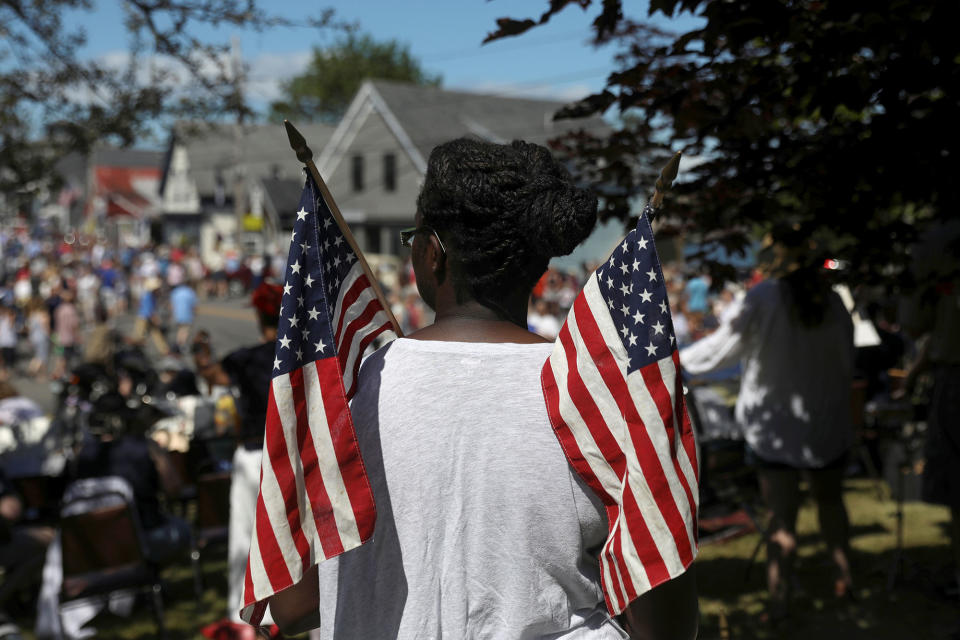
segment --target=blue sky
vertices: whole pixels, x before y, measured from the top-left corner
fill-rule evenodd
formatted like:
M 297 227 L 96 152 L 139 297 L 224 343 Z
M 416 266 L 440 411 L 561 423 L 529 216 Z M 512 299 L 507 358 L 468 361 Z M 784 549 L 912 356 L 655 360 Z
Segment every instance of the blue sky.
M 341 19 L 354 22 L 377 39 L 396 39 L 408 44 L 425 69 L 442 76 L 444 87 L 500 94 L 577 99 L 602 88 L 607 75 L 614 70 L 614 48 L 596 49 L 587 44 L 590 24 L 600 8 L 592 7 L 586 11 L 572 5 L 547 23 L 520 36 L 482 45 L 485 35 L 495 28 L 496 17 L 526 18 L 539 16 L 547 6 L 546 0 L 419 0 L 405 1 L 370 0 L 290 1 L 260 4 L 287 18 L 318 14 L 323 8 L 332 7 Z M 277 97 L 278 82 L 302 70 L 309 60 L 311 48 L 329 43 L 333 36 L 310 29 L 277 29 L 262 33 L 237 31 L 228 29 L 195 31 L 202 38 L 224 43 L 234 36 L 240 39 L 243 57 L 249 68 L 248 94 L 258 107 Z M 95 13 L 77 17 L 88 30 L 88 56 L 122 56 L 128 45 L 118 1 L 98 0 Z M 633 3 L 636 18 L 646 14 L 646 1 Z M 685 18 L 677 26 L 689 28 L 693 19 Z
M 599 10 L 599 0 L 586 11 L 572 5 L 545 24 L 522 35 L 482 45 L 483 38 L 495 28 L 499 17 L 536 18 L 548 7 L 548 0 L 339 0 L 312 2 L 294 0 L 259 4 L 290 19 L 305 15 L 318 15 L 323 8 L 332 7 L 340 19 L 356 22 L 361 30 L 380 40 L 396 39 L 409 45 L 412 53 L 428 72 L 442 75 L 443 87 L 513 96 L 530 96 L 575 100 L 602 89 L 608 74 L 615 70 L 615 48 L 596 49 L 587 43 L 591 34 L 590 25 Z M 302 71 L 310 60 L 312 48 L 331 43 L 334 34 L 304 29 L 275 29 L 262 33 L 231 30 L 194 30 L 198 38 L 223 43 L 238 37 L 248 70 L 247 92 L 255 107 L 264 111 L 271 100 L 279 97 L 279 82 Z M 89 38 L 86 54 L 94 57 L 125 59 L 128 43 L 118 0 L 95 0 L 96 12 L 78 15 L 77 23 L 87 29 Z M 559 268 L 575 268 L 582 260 L 602 259 L 622 235 L 622 223 L 599 224 L 593 235 L 573 255 L 554 261 Z M 669 22 L 660 17 L 654 21 L 661 27 L 688 30 L 697 24 L 690 16 Z M 633 2 L 626 2 L 633 18 L 646 17 L 647 1 Z

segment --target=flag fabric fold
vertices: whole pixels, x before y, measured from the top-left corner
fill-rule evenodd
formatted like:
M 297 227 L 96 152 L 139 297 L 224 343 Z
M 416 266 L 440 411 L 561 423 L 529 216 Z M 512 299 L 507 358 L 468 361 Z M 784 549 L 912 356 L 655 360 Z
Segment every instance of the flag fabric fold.
M 638 596 L 684 572 L 696 556 L 699 464 L 694 434 L 684 403 L 679 361 L 663 275 L 653 241 L 653 233 L 645 210 L 636 226 L 589 279 L 574 303 L 540 376 L 551 423 L 571 466 L 604 503 L 610 532 L 600 554 L 601 584 L 609 611 L 617 616 Z
M 283 278 L 283 292 L 267 414 L 255 524 L 246 570 L 241 617 L 252 625 L 260 624 L 269 597 L 299 582 L 310 566 L 363 544 L 372 534 L 376 515 L 373 495 L 359 451 L 349 407 L 364 350 L 380 335 L 394 336 L 389 315 L 383 308 L 356 255 L 350 247 L 309 171 L 305 178 Z

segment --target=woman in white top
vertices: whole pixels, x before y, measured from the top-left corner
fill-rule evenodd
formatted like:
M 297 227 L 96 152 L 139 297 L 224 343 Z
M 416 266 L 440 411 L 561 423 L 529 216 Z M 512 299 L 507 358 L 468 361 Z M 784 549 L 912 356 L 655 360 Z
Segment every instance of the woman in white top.
M 596 197 L 574 185 L 568 172 L 543 147 L 518 141 L 504 146 L 461 138 L 433 150 L 415 217 L 416 227 L 402 233 L 403 243 L 411 247 L 417 285 L 423 299 L 436 313 L 435 323 L 385 347 L 364 361 L 352 407 L 357 437 L 377 503 L 377 525 L 371 542 L 319 566 L 319 581 L 309 579 L 273 597 L 269 608 L 281 628 L 319 627 L 319 638 L 623 638 L 628 637 L 694 638 L 697 627 L 697 600 L 692 576 L 688 573 L 639 597 L 618 620 L 607 613 L 599 581 L 598 552 L 607 535 L 604 507 L 570 467 L 549 424 L 538 375 L 553 345 L 527 330 L 527 303 L 533 287 L 553 256 L 567 254 L 590 233 L 596 218 Z
M 761 491 L 772 514 L 768 544 L 767 575 L 771 601 L 767 617 L 778 620 L 787 614 L 791 568 L 796 546 L 796 522 L 799 505 L 799 480 L 801 471 L 808 476 L 817 505 L 820 526 L 836 567 L 835 595 L 846 596 L 852 591 L 848 556 L 848 518 L 842 499 L 842 483 L 846 454 L 854 439 L 851 415 L 851 395 L 854 353 L 852 321 L 839 296 L 831 289 L 816 258 L 805 255 L 807 267 L 797 266 L 802 253 L 775 245 L 769 250 L 781 254 L 775 261 L 790 267 L 778 268 L 782 276 L 770 278 L 754 286 L 741 301 L 733 303 L 717 331 L 679 352 L 684 371 L 695 376 L 741 362 L 743 369 L 735 416 L 742 427 L 750 459 L 757 467 Z

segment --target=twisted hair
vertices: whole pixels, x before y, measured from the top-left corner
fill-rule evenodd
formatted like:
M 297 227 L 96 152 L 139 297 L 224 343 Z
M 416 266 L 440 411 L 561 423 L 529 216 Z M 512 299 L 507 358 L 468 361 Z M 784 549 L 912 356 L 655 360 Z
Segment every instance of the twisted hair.
M 551 257 L 569 254 L 591 232 L 596 220 L 597 198 L 590 190 L 575 186 L 569 171 L 544 147 L 519 140 L 503 146 L 464 137 L 439 145 L 431 152 L 424 184 L 417 201 L 422 223 L 433 227 L 454 250 L 459 263 L 454 266 L 458 296 L 466 292 L 479 302 L 500 310 L 495 301 L 520 286 L 531 288 L 545 271 Z

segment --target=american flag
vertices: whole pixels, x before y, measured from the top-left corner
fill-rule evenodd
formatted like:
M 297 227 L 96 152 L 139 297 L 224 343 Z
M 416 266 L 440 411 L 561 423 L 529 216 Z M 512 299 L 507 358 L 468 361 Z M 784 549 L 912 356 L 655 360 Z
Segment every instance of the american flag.
M 678 355 L 663 275 L 653 242 L 653 234 L 645 211 L 636 227 L 592 275 L 574 303 L 541 376 L 548 412 L 553 428 L 572 467 L 604 502 L 610 531 L 600 554 L 601 581 L 608 610 L 616 615 L 641 594 L 683 573 L 693 560 L 697 550 L 698 462 L 694 434 L 684 406 Z
M 270 596 L 300 581 L 310 566 L 363 544 L 372 534 L 376 515 L 373 496 L 360 455 L 348 403 L 353 396 L 362 354 L 376 337 L 392 330 L 391 317 L 383 308 L 358 259 L 337 224 L 309 171 L 297 211 L 284 277 L 283 293 L 266 423 L 259 496 L 245 579 L 242 618 L 250 624 L 260 624 Z

